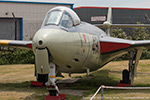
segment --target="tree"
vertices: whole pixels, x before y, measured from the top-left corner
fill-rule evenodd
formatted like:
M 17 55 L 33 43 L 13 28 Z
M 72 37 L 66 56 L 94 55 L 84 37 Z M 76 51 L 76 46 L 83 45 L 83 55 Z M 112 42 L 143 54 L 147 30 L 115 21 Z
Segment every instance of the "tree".
M 132 40 L 146 40 L 150 39 L 147 28 L 143 27 L 137 27 L 133 29 L 135 30 L 134 31 L 132 35 Z M 139 22 L 137 22 L 137 24 L 142 24 Z
M 117 29 L 113 29 L 112 33 L 112 37 L 120 38 L 125 39 L 127 39 L 127 36 L 125 32 L 120 28 L 115 28 Z

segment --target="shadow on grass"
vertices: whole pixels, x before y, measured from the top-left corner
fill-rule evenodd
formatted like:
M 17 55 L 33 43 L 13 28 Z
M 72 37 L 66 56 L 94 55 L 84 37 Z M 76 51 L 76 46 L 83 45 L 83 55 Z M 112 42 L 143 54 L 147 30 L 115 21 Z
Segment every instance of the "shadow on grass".
M 91 74 L 91 75 L 87 77 L 88 76 L 83 76 L 82 78 L 71 86 L 72 89 L 89 89 L 87 90 L 91 89 L 95 89 L 102 85 L 112 86 L 116 86 L 119 81 L 119 79 L 115 79 L 115 78 L 109 75 L 110 70 L 99 70 L 101 71 L 96 71 Z
M 46 89 L 43 87 L 38 87 L 34 88 L 36 87 L 31 87 L 30 85 L 30 81 L 25 81 L 27 82 L 17 83 L 0 83 L 0 91 L 4 90 L 3 89 L 11 91 L 13 91 L 13 89 L 17 90 L 22 89 L 20 90 L 26 89 L 23 91 L 31 90 L 33 90 L 36 89 L 34 90 L 39 89 Z

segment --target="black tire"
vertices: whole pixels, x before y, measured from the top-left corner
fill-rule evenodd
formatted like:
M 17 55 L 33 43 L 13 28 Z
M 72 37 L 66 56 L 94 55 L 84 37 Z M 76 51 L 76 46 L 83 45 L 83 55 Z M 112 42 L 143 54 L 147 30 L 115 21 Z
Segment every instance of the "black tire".
M 131 84 L 131 82 L 129 78 L 129 72 L 126 68 L 124 71 L 123 69 L 122 75 L 122 79 L 123 79 L 122 83 L 127 84 Z
M 38 82 L 42 82 L 43 84 L 44 86 L 45 84 L 48 80 L 48 74 L 38 74 L 37 80 Z

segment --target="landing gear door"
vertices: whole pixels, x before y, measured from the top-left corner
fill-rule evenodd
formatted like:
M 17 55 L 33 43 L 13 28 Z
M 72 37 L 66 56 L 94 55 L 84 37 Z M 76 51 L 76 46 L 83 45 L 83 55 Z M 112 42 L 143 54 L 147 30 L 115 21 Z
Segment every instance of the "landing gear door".
M 36 49 L 35 61 L 36 65 L 36 70 L 38 74 L 48 74 L 49 72 L 49 60 L 48 53 L 47 49 L 41 49 L 43 50 L 39 49 Z

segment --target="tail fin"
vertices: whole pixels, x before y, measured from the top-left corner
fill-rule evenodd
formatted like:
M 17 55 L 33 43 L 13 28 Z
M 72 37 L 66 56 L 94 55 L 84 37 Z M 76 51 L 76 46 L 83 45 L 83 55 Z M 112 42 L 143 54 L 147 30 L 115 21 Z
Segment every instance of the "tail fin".
M 107 20 L 111 25 L 112 23 L 112 10 L 111 5 L 108 9 Z
M 111 29 L 112 21 L 112 10 L 111 6 L 108 8 L 107 21 L 106 20 L 103 24 L 106 29 L 107 27 L 107 33 L 109 37 L 112 32 L 112 27 Z

